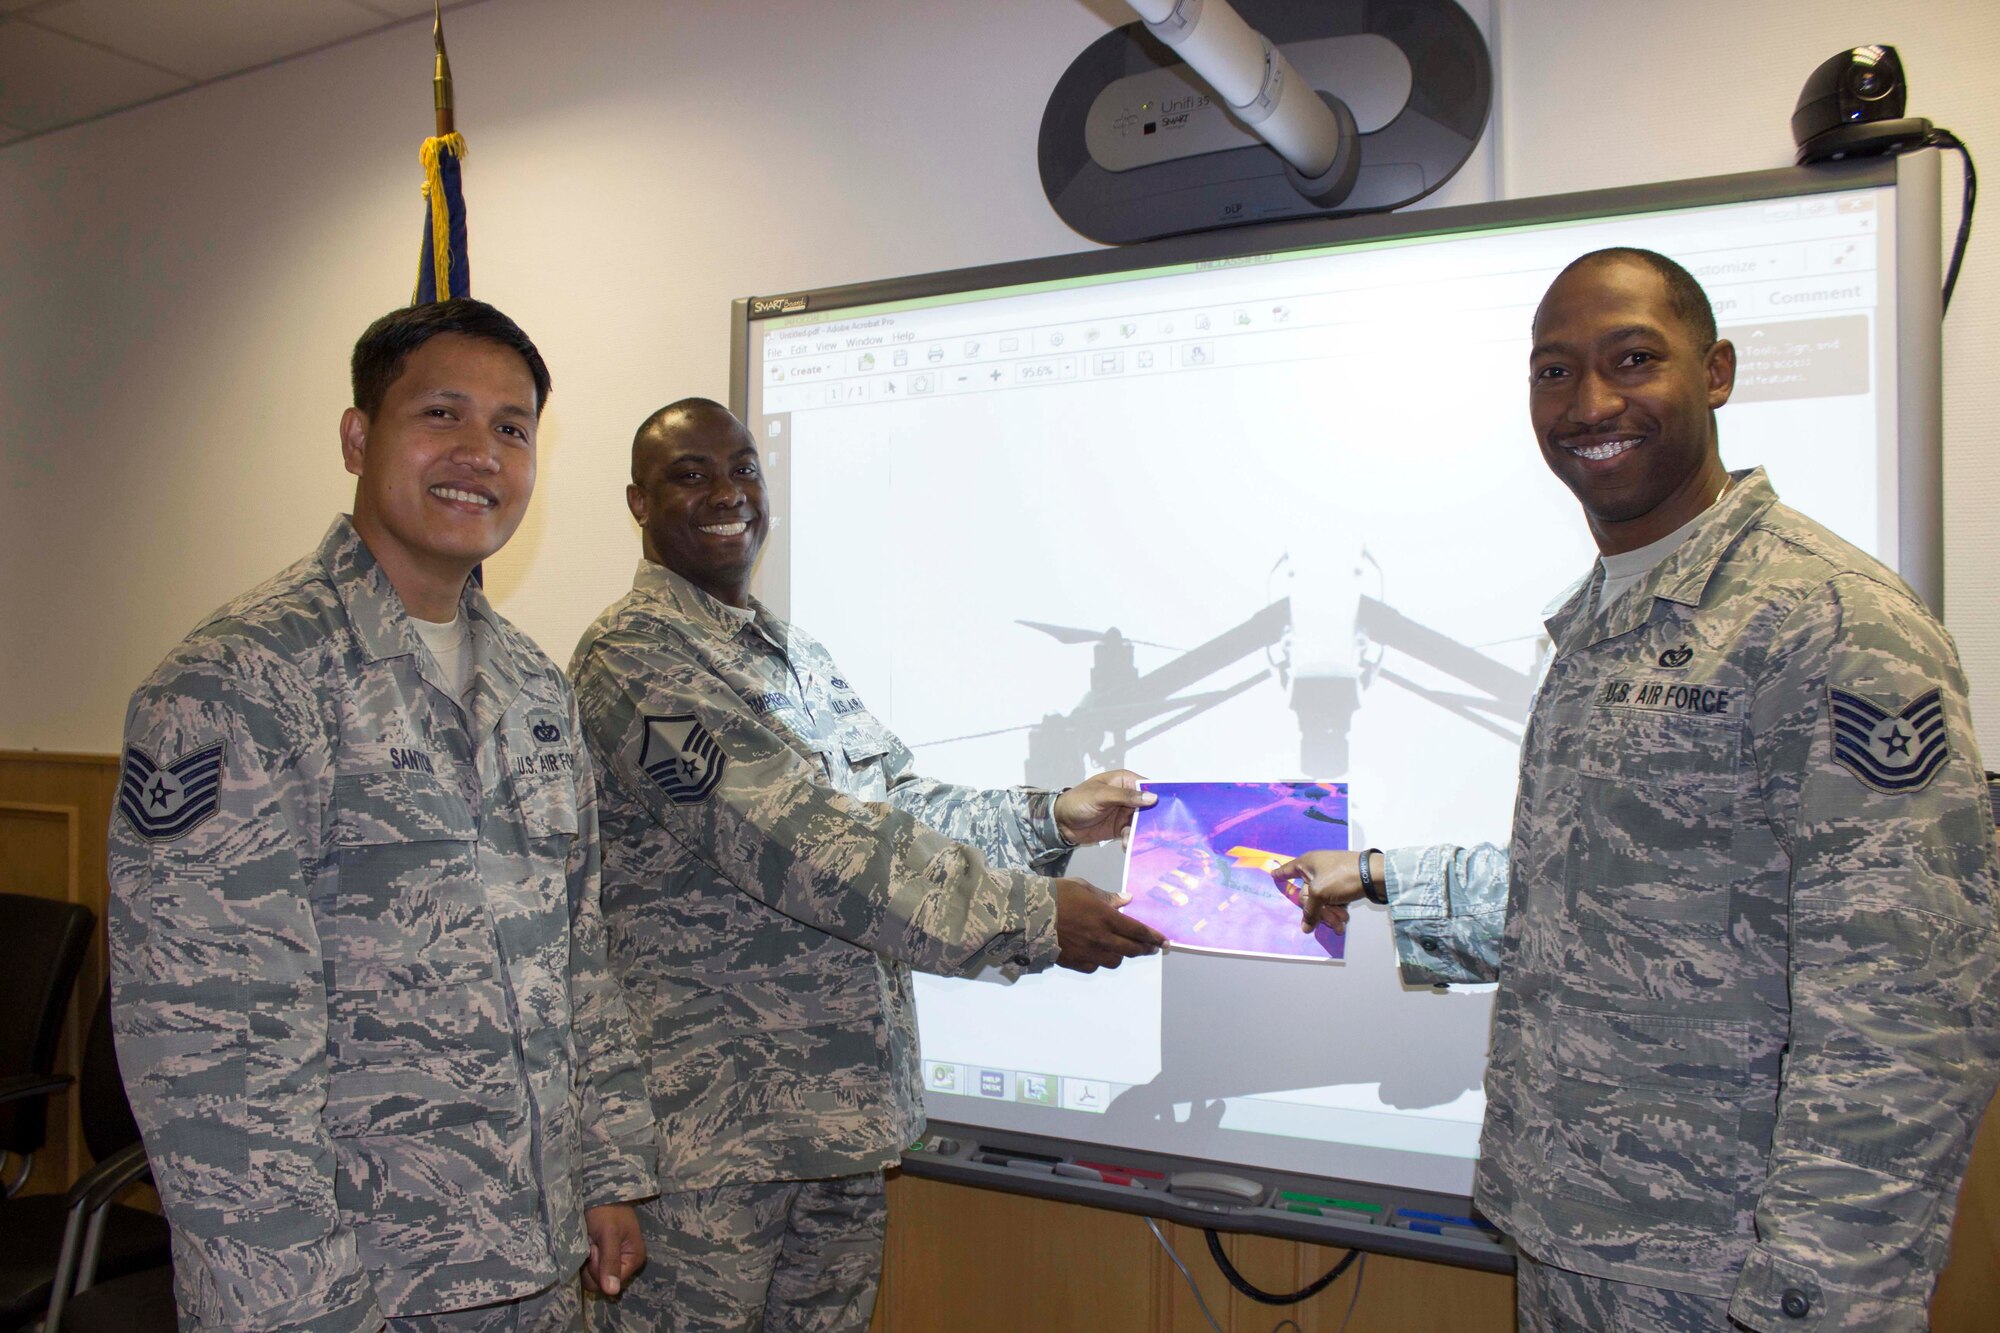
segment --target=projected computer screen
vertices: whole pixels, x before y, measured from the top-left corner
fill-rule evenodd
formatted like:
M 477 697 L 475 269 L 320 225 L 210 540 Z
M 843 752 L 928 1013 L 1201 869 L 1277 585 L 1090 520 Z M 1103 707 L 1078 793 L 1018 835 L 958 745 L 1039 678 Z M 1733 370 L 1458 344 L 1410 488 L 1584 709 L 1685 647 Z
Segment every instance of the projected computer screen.
M 1543 613 L 1596 557 L 1575 502 L 1544 468 L 1527 419 L 1527 363 L 1533 307 L 1565 262 L 1602 245 L 1639 245 L 1674 255 L 1704 283 L 1740 359 L 1735 396 L 1719 417 L 1725 463 L 1767 466 L 1780 496 L 1893 564 L 1897 550 L 1896 188 L 1879 184 L 1669 209 L 1641 190 L 1615 215 L 1465 228 L 1258 254 L 1240 253 L 1107 272 L 1103 254 L 971 275 L 924 278 L 921 297 L 879 299 L 891 286 L 812 294 L 798 313 L 739 319 L 739 408 L 764 447 L 777 524 L 760 575 L 760 595 L 825 642 L 864 702 L 912 747 L 922 772 L 968 784 L 1061 786 L 1121 765 L 1163 782 L 1344 782 L 1348 823 L 1322 845 L 1356 847 L 1506 840 L 1519 744 L 1544 650 Z M 918 982 L 927 1105 L 934 1118 L 1235 1163 L 1465 1193 L 1477 1153 L 1491 988 L 1417 989 L 1401 984 L 1383 913 L 1361 906 L 1338 961 L 1170 953 L 1107 973 Z M 1123 864 L 1115 847 L 1078 854 L 1073 872 L 1116 888 Z

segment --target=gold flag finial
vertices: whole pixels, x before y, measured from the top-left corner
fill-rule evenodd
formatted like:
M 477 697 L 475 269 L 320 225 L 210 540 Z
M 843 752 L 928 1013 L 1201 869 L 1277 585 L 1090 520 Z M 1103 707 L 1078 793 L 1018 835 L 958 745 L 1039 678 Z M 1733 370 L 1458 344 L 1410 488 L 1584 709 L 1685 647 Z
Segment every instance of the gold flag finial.
M 441 6 L 434 0 L 434 42 L 435 54 L 434 77 L 434 103 L 436 119 L 436 133 L 439 138 L 454 133 L 454 117 L 452 77 L 442 29 Z

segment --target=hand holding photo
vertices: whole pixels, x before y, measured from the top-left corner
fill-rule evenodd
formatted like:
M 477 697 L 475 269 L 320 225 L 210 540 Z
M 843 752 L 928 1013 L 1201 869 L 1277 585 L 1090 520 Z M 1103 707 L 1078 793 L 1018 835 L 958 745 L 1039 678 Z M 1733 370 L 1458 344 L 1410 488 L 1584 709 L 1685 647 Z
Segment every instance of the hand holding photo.
M 1347 847 L 1347 786 L 1339 782 L 1185 783 L 1145 782 L 1142 789 L 1157 795 L 1157 803 L 1134 816 L 1122 887 L 1131 900 L 1124 912 L 1166 935 L 1174 949 L 1208 951 L 1238 956 L 1315 960 L 1342 959 L 1345 939 L 1323 923 L 1310 934 L 1301 931 L 1301 909 L 1296 886 L 1278 887 L 1269 871 L 1308 850 Z

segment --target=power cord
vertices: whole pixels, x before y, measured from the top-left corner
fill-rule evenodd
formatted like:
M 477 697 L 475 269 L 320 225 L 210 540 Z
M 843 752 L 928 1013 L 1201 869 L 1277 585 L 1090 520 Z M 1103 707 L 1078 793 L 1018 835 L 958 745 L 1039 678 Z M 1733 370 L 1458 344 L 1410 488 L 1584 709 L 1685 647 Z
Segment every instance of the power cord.
M 1204 1229 L 1209 1254 L 1231 1286 L 1250 1299 L 1267 1305 L 1288 1305 L 1300 1303 L 1318 1294 L 1345 1273 L 1360 1258 L 1360 1251 L 1351 1249 L 1323 1276 L 1296 1292 L 1283 1295 L 1266 1292 L 1248 1281 L 1233 1265 L 1223 1250 L 1218 1232 L 1212 1229 Z
M 1215 1333 L 1226 1333 L 1209 1309 L 1198 1285 L 1193 1278 L 1190 1271 L 1169 1242 L 1154 1219 L 1149 1217 L 1142 1219 L 1185 1280 L 1197 1303 L 1201 1314 Z
M 1337 1333 L 1345 1333 L 1357 1305 L 1365 1275 L 1367 1256 L 1364 1252 L 1356 1271 L 1356 1279 L 1348 1307 L 1344 1314 Z
M 1942 300 L 1943 310 L 1948 310 L 1967 248 L 1976 203 L 1977 187 L 1976 168 L 1968 147 L 1956 134 L 1946 128 L 1933 129 L 1925 141 L 1925 146 L 1956 150 L 1963 159 L 1964 187 L 1960 223 L 1943 286 Z
M 1364 1252 L 1355 1271 L 1356 1279 L 1348 1304 L 1336 1333 L 1346 1333 L 1356 1307 L 1365 1277 L 1367 1256 Z M 1295 1333 L 1304 1333 L 1302 1326 L 1293 1318 L 1287 1317 L 1274 1325 L 1271 1333 L 1280 1333 L 1288 1327 Z
M 1322 1278 L 1292 1296 L 1277 1296 L 1260 1290 L 1243 1278 L 1223 1253 L 1215 1230 L 1206 1230 L 1205 1234 L 1211 1254 L 1223 1274 L 1233 1287 L 1255 1300 L 1268 1304 L 1290 1304 L 1305 1300 L 1323 1290 L 1359 1260 L 1355 1283 L 1337 1333 L 1345 1333 L 1355 1311 L 1365 1276 L 1367 1255 L 1352 1249 Z M 1147 1217 L 1142 1219 L 1187 1285 L 1196 1302 L 1202 1316 L 1214 1333 L 1226 1333 L 1207 1305 L 1205 1298 L 1187 1266 L 1169 1242 L 1154 1219 Z M 1287 1317 L 1274 1325 L 1272 1333 L 1277 1333 L 1288 1325 L 1297 1331 L 1300 1327 L 1296 1320 Z

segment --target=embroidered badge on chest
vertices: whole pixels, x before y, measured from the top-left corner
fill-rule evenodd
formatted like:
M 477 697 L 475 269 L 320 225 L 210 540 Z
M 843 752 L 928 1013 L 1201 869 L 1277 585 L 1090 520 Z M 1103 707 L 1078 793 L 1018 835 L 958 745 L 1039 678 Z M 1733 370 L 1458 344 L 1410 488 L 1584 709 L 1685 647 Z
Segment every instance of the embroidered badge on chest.
M 644 736 L 639 766 L 669 799 L 679 804 L 692 804 L 707 800 L 720 780 L 726 765 L 726 757 L 709 731 L 692 715 L 649 715 L 644 718 Z
M 1915 791 L 1925 786 L 1943 766 L 1949 755 L 1941 692 L 1934 689 L 1893 713 L 1866 698 L 1835 688 L 1828 689 L 1832 722 L 1832 757 L 1870 788 L 1887 793 Z
M 117 806 L 135 832 L 149 841 L 169 841 L 181 838 L 218 810 L 224 758 L 224 743 L 214 743 L 163 766 L 137 745 L 125 748 Z

